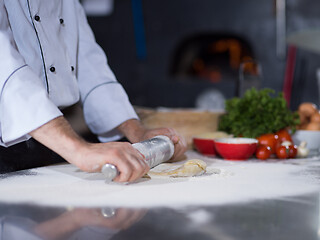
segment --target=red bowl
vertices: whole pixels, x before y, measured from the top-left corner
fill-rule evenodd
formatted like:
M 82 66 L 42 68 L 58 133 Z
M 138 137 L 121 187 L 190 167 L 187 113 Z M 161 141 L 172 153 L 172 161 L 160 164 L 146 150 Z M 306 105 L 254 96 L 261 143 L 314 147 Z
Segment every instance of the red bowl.
M 194 137 L 193 140 L 193 145 L 196 150 L 202 154 L 207 155 L 214 156 L 216 155 L 215 148 L 215 141 L 214 139 L 210 139 Z
M 224 138 L 220 139 L 216 139 L 215 142 L 215 147 L 217 151 L 220 156 L 227 160 L 245 160 L 249 158 L 253 155 L 256 150 L 258 142 L 258 140 L 253 138 Z

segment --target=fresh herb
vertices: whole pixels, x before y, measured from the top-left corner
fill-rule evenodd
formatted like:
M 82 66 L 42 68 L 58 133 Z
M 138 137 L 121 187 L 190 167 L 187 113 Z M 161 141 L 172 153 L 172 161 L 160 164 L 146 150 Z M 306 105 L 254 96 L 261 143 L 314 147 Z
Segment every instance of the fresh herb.
M 254 88 L 251 89 L 247 90 L 242 98 L 233 98 L 226 101 L 226 113 L 221 118 L 219 124 L 219 130 L 238 136 L 253 138 L 255 138 L 263 134 L 270 133 L 274 133 L 281 129 L 288 127 L 294 132 L 295 130 L 295 126 L 300 123 L 298 112 L 293 112 L 288 109 L 286 100 L 284 98 L 282 93 L 275 94 L 274 90 L 267 88 L 258 91 Z

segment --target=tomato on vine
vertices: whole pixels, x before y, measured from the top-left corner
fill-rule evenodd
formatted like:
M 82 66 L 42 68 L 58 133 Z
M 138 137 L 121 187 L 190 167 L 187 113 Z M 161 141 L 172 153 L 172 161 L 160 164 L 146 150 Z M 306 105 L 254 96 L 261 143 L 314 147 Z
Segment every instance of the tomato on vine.
M 280 143 L 286 141 L 288 141 L 293 142 L 290 134 L 286 129 L 282 129 L 278 131 L 274 134 L 278 136 L 278 141 L 280 141 Z
M 276 154 L 279 159 L 287 159 L 289 156 L 289 148 L 285 146 L 279 146 L 276 150 Z
M 289 148 L 289 158 L 295 158 L 297 154 L 298 150 L 297 146 L 295 145 L 291 145 L 287 148 Z
M 259 145 L 257 149 L 255 154 L 257 158 L 261 160 L 265 160 L 269 158 L 271 154 L 271 148 L 269 146 L 263 145 Z
M 270 149 L 271 153 L 275 153 L 276 148 L 278 139 L 278 136 L 272 133 L 267 133 L 269 134 L 264 134 L 260 136 L 257 138 L 259 146 L 260 145 L 264 145 L 270 147 Z

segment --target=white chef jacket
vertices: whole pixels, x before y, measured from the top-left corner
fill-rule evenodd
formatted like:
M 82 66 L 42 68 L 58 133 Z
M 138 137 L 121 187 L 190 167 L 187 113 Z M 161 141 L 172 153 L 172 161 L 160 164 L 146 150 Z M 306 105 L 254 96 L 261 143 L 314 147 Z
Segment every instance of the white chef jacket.
M 60 109 L 73 104 L 80 100 L 83 105 L 84 118 L 92 132 L 98 135 L 101 141 L 115 140 L 122 136 L 115 130 L 116 126 L 129 119 L 138 118 L 123 88 L 117 81 L 107 63 L 107 59 L 103 51 L 97 44 L 88 23 L 84 12 L 78 0 L 0 0 L 0 145 L 7 146 L 29 139 L 28 133 L 62 114 Z

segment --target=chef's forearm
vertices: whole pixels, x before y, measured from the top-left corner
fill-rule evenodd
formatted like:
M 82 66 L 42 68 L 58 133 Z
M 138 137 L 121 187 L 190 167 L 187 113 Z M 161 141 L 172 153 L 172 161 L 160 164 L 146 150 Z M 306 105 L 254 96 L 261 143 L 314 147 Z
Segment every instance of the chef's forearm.
M 85 141 L 75 133 L 67 121 L 62 117 L 58 117 L 30 133 L 30 135 L 43 144 L 57 153 L 66 160 L 84 171 L 91 172 L 99 172 L 104 164 L 108 163 L 116 166 L 121 174 L 113 180 L 121 182 L 129 182 L 134 181 L 146 174 L 149 168 L 143 157 L 131 144 L 122 142 L 98 143 L 89 143 Z
M 70 163 L 74 163 L 76 158 L 76 154 L 80 152 L 78 151 L 87 144 L 79 135 L 77 135 L 65 118 L 62 116 L 56 118 L 41 126 L 35 130 L 29 133 L 32 137 L 38 141 L 58 154 Z
M 133 143 L 140 141 L 142 136 L 143 136 L 147 129 L 143 126 L 139 120 L 135 119 L 130 119 L 120 124 L 117 128 L 122 134 L 126 136 L 129 141 Z

